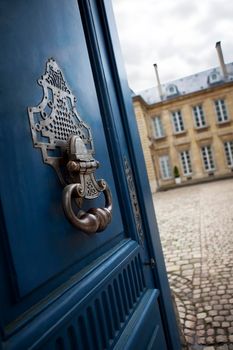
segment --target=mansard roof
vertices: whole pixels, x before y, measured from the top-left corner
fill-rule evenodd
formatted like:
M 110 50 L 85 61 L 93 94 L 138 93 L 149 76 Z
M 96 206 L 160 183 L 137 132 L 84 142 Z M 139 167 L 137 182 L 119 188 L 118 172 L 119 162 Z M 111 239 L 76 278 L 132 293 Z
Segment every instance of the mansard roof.
M 220 67 L 216 67 L 188 76 L 172 81 L 162 84 L 161 84 L 163 95 L 163 99 L 161 99 L 157 86 L 133 94 L 133 96 L 141 96 L 147 104 L 152 104 L 160 102 L 169 100 L 178 96 L 182 96 L 191 93 L 197 92 L 219 84 L 221 84 L 232 81 L 233 83 L 233 62 L 226 64 L 227 72 L 228 74 L 226 78 L 223 77 Z M 174 95 L 169 93 L 171 85 L 176 87 L 176 92 Z M 218 78 L 217 80 L 213 79 L 215 73 Z

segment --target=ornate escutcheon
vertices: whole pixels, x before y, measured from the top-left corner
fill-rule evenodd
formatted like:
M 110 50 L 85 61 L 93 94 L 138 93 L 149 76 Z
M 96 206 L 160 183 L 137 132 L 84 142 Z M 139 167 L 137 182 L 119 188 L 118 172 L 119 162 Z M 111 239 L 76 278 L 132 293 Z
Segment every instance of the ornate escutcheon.
M 75 106 L 76 99 L 69 88 L 65 80 L 62 72 L 54 59 L 49 59 L 46 65 L 46 69 L 45 73 L 37 82 L 43 87 L 43 98 L 37 107 L 29 107 L 28 111 L 34 147 L 41 148 L 43 159 L 44 162 L 52 166 L 56 171 L 63 186 L 64 186 L 62 200 L 64 212 L 69 221 L 78 229 L 86 233 L 91 234 L 98 232 L 103 231 L 111 221 L 112 213 L 112 198 L 110 189 L 106 182 L 102 179 L 96 181 L 94 173 L 99 166 L 99 162 L 93 158 L 94 152 L 93 141 L 90 128 L 80 117 Z M 102 192 L 106 200 L 104 208 L 92 208 L 85 212 L 81 209 L 83 204 L 84 200 L 92 200 L 100 196 Z

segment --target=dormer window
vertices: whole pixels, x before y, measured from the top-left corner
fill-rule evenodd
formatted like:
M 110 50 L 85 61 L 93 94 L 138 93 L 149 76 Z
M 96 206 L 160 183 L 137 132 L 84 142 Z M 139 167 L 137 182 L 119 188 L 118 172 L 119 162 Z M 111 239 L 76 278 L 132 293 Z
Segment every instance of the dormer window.
M 167 97 L 172 97 L 178 95 L 179 93 L 177 86 L 174 84 L 170 84 L 166 87 L 166 91 Z
M 216 81 L 218 78 L 216 73 L 213 73 L 211 76 L 212 81 Z
M 169 88 L 169 92 L 172 94 L 174 94 L 175 90 L 173 86 L 172 86 Z
M 211 84 L 209 85 L 219 83 L 221 81 L 221 77 L 220 73 L 216 70 L 214 70 L 209 74 L 208 79 L 208 84 Z

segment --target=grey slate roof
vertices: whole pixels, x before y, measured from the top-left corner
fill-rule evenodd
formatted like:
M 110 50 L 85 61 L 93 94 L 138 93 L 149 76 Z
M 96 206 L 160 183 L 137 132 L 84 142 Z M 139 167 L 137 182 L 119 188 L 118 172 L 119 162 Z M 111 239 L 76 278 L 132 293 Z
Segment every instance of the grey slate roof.
M 206 89 L 212 86 L 223 83 L 233 81 L 233 62 L 226 64 L 227 71 L 228 75 L 224 81 L 221 71 L 220 67 L 216 67 L 188 76 L 163 84 L 161 84 L 163 93 L 164 94 L 163 101 L 179 96 L 184 95 Z M 140 96 L 144 99 L 146 103 L 150 104 L 157 103 L 162 101 L 159 95 L 158 87 L 152 87 L 152 88 L 138 92 L 137 94 L 134 94 L 134 96 Z M 212 84 L 209 83 L 209 76 L 214 72 L 218 74 L 221 80 L 218 83 Z M 168 96 L 168 88 L 174 84 L 178 90 L 178 94 L 172 96 Z

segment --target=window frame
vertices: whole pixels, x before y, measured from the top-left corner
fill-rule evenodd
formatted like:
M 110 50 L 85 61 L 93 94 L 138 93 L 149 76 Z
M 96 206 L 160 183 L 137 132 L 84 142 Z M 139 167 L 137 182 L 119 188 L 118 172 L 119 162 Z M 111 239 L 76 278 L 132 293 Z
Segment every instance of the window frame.
M 229 141 L 224 141 L 223 144 L 224 151 L 226 162 L 228 168 L 233 168 L 233 140 L 227 140 Z M 229 156 L 231 164 L 228 164 L 228 157 L 227 152 L 228 150 L 229 152 L 229 147 L 230 149 Z M 227 151 L 226 150 L 225 144 L 226 145 L 227 144 L 231 146 L 227 147 Z
M 186 150 L 179 151 L 179 155 L 181 167 L 182 168 L 183 176 L 187 176 L 187 177 L 192 175 L 193 173 L 192 163 L 191 158 L 191 153 L 189 149 L 184 149 Z M 182 158 L 182 153 L 186 154 L 185 155 L 185 159 L 184 164 Z M 185 166 L 187 170 L 188 168 L 188 172 L 185 172 Z M 187 154 L 188 152 L 188 156 L 187 158 Z M 189 156 L 189 160 L 187 159 Z
M 207 123 L 206 117 L 203 106 L 202 102 L 192 106 L 192 112 L 194 123 L 195 128 L 199 130 L 200 129 L 206 128 L 208 126 Z M 199 127 L 197 124 L 197 120 L 200 125 Z M 203 121 L 204 119 L 204 123 L 203 125 Z M 196 109 L 197 111 L 193 110 Z M 201 113 L 200 112 L 201 109 Z M 196 115 L 195 113 L 196 111 Z M 202 115 L 200 114 L 202 113 Z
M 226 99 L 222 97 L 223 98 L 218 98 L 214 100 L 214 105 L 215 109 L 216 119 L 217 124 L 223 124 L 229 122 L 229 115 L 226 102 Z M 224 114 L 223 109 L 222 105 L 224 105 L 225 112 L 227 117 L 227 119 L 224 119 L 222 118 Z M 221 120 L 219 120 L 219 116 L 217 108 L 218 109 L 219 109 L 221 117 Z M 218 102 L 222 102 L 220 103 Z M 218 108 L 217 106 L 218 104 Z M 223 104 L 222 103 L 223 102 Z
M 152 131 L 152 135 L 154 139 L 158 139 L 163 138 L 165 137 L 165 133 L 163 124 L 162 119 L 160 115 L 156 115 L 156 116 L 151 117 Z M 157 135 L 157 131 L 159 130 L 159 135 Z
M 176 109 L 178 110 L 171 111 L 172 122 L 174 134 L 178 134 L 183 133 L 186 131 L 185 128 L 183 116 L 181 110 L 182 109 Z M 176 123 L 178 126 L 178 130 L 176 130 Z M 181 127 L 182 124 L 182 129 Z
M 200 150 L 201 154 L 202 162 L 204 170 L 204 171 L 209 173 L 214 171 L 216 170 L 216 166 L 214 156 L 213 149 L 211 144 L 208 144 L 201 146 Z M 207 147 L 210 151 L 210 152 L 212 159 L 213 167 L 211 168 L 206 169 L 205 164 L 205 162 L 202 150 L 205 148 L 206 149 Z M 209 159 L 209 152 L 208 154 L 208 164 L 212 163 L 211 162 Z
M 165 155 L 162 155 L 158 157 L 159 159 L 159 166 L 161 178 L 163 180 L 171 180 L 172 178 L 171 164 L 170 160 L 170 156 L 167 154 L 163 154 Z M 165 158 L 166 159 L 166 163 L 164 164 L 166 164 L 165 168 L 166 168 L 165 172 L 163 171 L 163 167 L 162 162 Z M 169 175 L 167 176 L 163 176 L 167 174 L 164 173 L 167 173 Z

